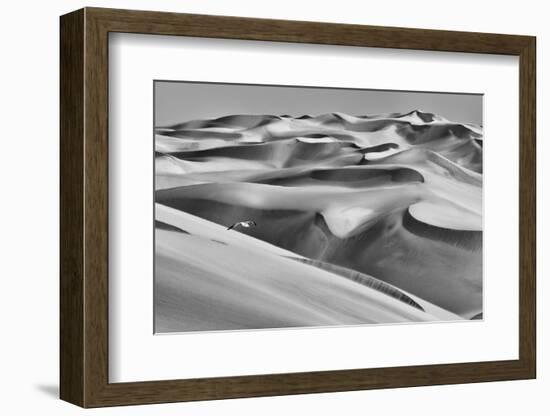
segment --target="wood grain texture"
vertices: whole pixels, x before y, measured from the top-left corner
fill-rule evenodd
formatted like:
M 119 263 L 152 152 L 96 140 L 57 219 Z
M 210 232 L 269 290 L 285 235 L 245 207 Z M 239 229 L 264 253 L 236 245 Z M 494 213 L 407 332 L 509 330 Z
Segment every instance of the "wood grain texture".
M 86 337 L 84 358 L 86 363 L 85 384 L 85 405 L 95 402 L 108 380 L 108 202 L 108 33 L 100 27 L 100 22 L 92 17 L 86 12 L 85 50 L 84 55 L 87 64 L 84 69 L 85 89 L 84 100 L 85 119 L 84 138 L 84 156 L 86 169 L 84 175 L 85 192 L 84 203 L 85 253 L 84 257 L 85 289 L 85 331 Z
M 112 9 L 86 8 L 87 14 L 95 20 L 100 21 L 104 29 L 113 32 L 137 33 L 215 38 L 240 39 L 287 42 L 392 48 L 499 54 L 509 54 L 518 55 L 529 42 L 530 37 L 526 36 L 418 29 L 342 24 L 249 18 L 142 11 L 128 11 Z
M 61 19 L 60 26 L 60 200 L 60 398 L 79 405 L 84 405 L 83 379 L 85 372 L 83 356 L 84 340 L 84 320 L 83 307 L 84 301 L 83 278 L 84 231 L 83 226 L 83 200 L 84 192 L 83 175 L 84 169 L 83 146 L 84 120 L 83 108 L 84 98 L 83 94 L 84 88 L 83 70 L 84 66 L 84 11 L 78 11 Z
M 520 315 L 519 319 L 520 349 L 520 359 L 528 369 L 532 378 L 536 378 L 536 41 L 534 37 L 523 50 L 520 55 L 520 102 L 519 106 L 520 120 L 520 150 L 520 179 L 519 183 L 520 207 L 520 221 L 519 228 L 520 234 L 519 295 Z
M 535 226 L 536 222 L 535 167 L 535 38 L 526 36 L 457 32 L 212 16 L 107 9 L 87 8 L 61 17 L 61 398 L 81 406 L 90 407 L 311 393 L 534 378 L 536 373 L 535 294 Z M 518 360 L 317 372 L 126 383 L 108 383 L 108 70 L 108 32 L 117 32 L 357 46 L 516 55 L 520 57 L 520 282 L 520 356 Z

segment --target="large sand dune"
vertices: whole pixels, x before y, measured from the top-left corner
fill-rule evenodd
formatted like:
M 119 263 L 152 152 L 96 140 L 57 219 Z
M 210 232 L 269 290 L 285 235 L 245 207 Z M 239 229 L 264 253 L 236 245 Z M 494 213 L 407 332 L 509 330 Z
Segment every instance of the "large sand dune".
M 405 292 L 369 276 L 350 275 L 349 271 L 341 268 L 330 268 L 243 234 L 182 212 L 157 204 L 156 209 L 158 221 L 172 227 L 158 226 L 156 232 L 156 253 L 155 328 L 157 332 L 213 330 L 254 329 L 280 327 L 317 326 L 445 320 L 459 320 L 459 317 Z
M 211 120 L 197 120 L 157 129 L 156 142 L 156 265 L 155 298 L 157 331 L 173 331 L 258 328 L 467 319 L 482 313 L 482 132 L 478 126 L 452 122 L 433 114 L 414 111 L 406 114 L 355 116 L 338 113 L 302 117 L 243 115 L 229 116 Z M 227 231 L 225 227 L 242 220 L 254 220 L 257 227 Z M 415 308 L 416 302 L 429 308 Z

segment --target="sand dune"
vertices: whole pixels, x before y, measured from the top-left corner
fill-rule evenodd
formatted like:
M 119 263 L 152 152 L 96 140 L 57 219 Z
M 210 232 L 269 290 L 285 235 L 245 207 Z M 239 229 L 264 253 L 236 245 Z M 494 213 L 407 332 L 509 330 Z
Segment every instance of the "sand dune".
M 414 111 L 404 114 L 356 116 L 339 113 L 298 116 L 234 115 L 211 120 L 196 120 L 157 129 L 156 143 L 157 271 L 159 327 L 164 331 L 282 327 L 456 319 L 469 319 L 482 313 L 482 129 L 475 125 L 453 122 L 435 114 Z M 226 226 L 244 220 L 254 220 L 257 227 L 226 232 Z M 242 266 L 251 249 L 261 265 Z M 255 298 L 239 306 L 239 293 Z M 375 288 L 387 290 L 382 303 Z M 417 301 L 429 308 L 421 311 L 412 304 Z M 261 276 L 251 284 L 254 269 Z M 264 265 L 278 271 L 278 275 L 263 269 Z M 368 276 L 354 280 L 350 276 Z
M 481 148 L 477 140 L 483 137 L 480 128 L 464 123 L 451 122 L 433 114 L 414 111 L 404 115 L 391 114 L 386 116 L 368 117 L 360 117 L 337 113 L 325 114 L 313 117 L 308 115 L 296 118 L 275 116 L 247 115 L 230 116 L 212 120 L 198 120 L 171 126 L 167 129 L 163 128 L 160 134 L 172 138 L 180 138 L 187 141 L 189 150 L 212 149 L 211 140 L 222 140 L 229 146 L 250 143 L 271 143 L 275 141 L 300 137 L 332 137 L 342 144 L 351 143 L 361 148 L 390 143 L 396 144 L 402 148 L 420 147 L 434 150 L 460 165 L 481 172 Z M 163 141 L 157 144 L 157 150 L 169 153 L 182 151 L 182 145 Z
M 390 288 L 382 282 L 375 284 L 376 279 L 372 278 L 369 286 L 340 275 L 338 269 L 328 270 L 309 263 L 305 259 L 253 238 L 236 232 L 227 232 L 225 228 L 178 211 L 157 204 L 156 210 L 163 223 L 172 225 L 172 230 L 165 227 L 157 228 L 156 248 L 155 327 L 157 332 L 212 330 L 255 329 L 279 327 L 350 325 L 384 322 L 388 323 L 442 320 L 456 320 L 460 318 L 417 298 L 413 298 L 395 288 Z

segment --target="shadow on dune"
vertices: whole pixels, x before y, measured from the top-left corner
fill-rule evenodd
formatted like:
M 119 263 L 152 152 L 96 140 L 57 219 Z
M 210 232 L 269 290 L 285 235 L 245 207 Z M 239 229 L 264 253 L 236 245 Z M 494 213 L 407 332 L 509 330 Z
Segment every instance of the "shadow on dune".
M 363 166 L 365 167 L 332 168 L 328 169 L 310 169 L 296 173 L 285 174 L 280 172 L 274 172 L 261 175 L 249 182 L 281 186 L 299 186 L 321 184 L 328 184 L 350 187 L 364 188 L 388 185 L 392 183 L 420 183 L 424 182 L 424 178 L 418 171 L 408 168 L 380 168 Z
M 395 287 L 394 287 L 371 276 L 344 267 L 329 263 L 305 258 L 292 258 L 292 259 L 333 273 L 378 291 L 403 302 L 420 310 L 424 311 L 421 305 L 420 305 L 410 297 Z
M 437 118 L 434 113 L 428 113 L 417 110 L 410 111 L 412 112 L 402 114 L 398 113 L 393 113 L 393 117 L 397 118 L 412 117 L 416 117 L 426 123 L 430 123 L 438 119 Z
M 223 139 L 228 140 L 233 140 L 241 138 L 242 134 L 231 132 L 202 131 L 192 130 L 176 130 L 169 132 L 163 132 L 163 135 L 173 137 L 185 138 L 187 137 L 195 139 L 206 138 Z
M 386 143 L 378 145 L 377 145 L 364 148 L 360 149 L 359 151 L 364 154 L 373 153 L 384 152 L 393 149 L 398 149 L 399 145 L 395 143 Z
M 173 130 L 199 129 L 210 128 L 217 128 L 221 127 L 226 128 L 242 128 L 240 129 L 252 128 L 281 119 L 282 117 L 270 115 L 245 115 L 233 115 L 225 116 L 214 119 L 194 120 L 169 126 Z
M 355 236 L 341 240 L 331 239 L 331 243 L 323 253 L 323 260 L 366 273 L 416 295 L 450 311 L 467 318 L 481 311 L 482 296 L 482 262 L 481 249 L 474 251 L 463 248 L 449 241 L 441 241 L 441 234 L 431 229 L 424 228 L 420 222 L 416 222 L 413 233 L 404 224 L 405 211 L 393 213 L 378 221 L 367 230 Z M 463 243 L 473 246 L 472 242 Z
M 476 172 L 467 170 L 456 164 L 450 160 L 431 150 L 419 148 L 413 148 L 372 161 L 362 161 L 360 164 L 374 166 L 384 164 L 388 164 L 414 166 L 421 166 L 432 170 L 436 167 L 443 172 L 444 176 L 452 177 L 462 182 L 481 187 L 482 181 L 481 175 Z
M 180 228 L 170 224 L 168 224 L 158 220 L 155 220 L 155 228 L 158 229 L 162 230 L 173 231 L 182 233 L 187 234 L 189 235 L 190 233 Z
M 243 220 L 254 220 L 258 225 L 254 228 L 238 230 L 241 232 L 283 248 L 293 251 L 308 257 L 315 257 L 326 247 L 327 237 L 324 232 L 319 229 L 317 225 L 320 216 L 315 212 L 277 209 L 273 210 L 265 210 L 225 203 L 217 201 L 199 199 L 179 198 L 172 198 L 170 190 L 157 193 L 157 202 L 208 220 L 221 225 L 227 226 Z M 299 246 L 300 250 L 293 250 Z
M 421 237 L 435 241 L 441 241 L 441 242 L 474 252 L 480 251 L 482 248 L 483 237 L 481 231 L 455 230 L 437 227 L 429 224 L 424 223 L 416 219 L 410 214 L 409 209 L 404 212 L 402 224 L 405 229 L 411 233 Z
M 258 144 L 243 144 L 236 146 L 231 146 L 192 151 L 171 153 L 171 156 L 181 159 L 198 161 L 202 158 L 206 160 L 212 157 L 218 157 L 253 160 L 272 160 L 277 162 L 281 162 L 283 166 L 289 166 L 295 164 L 300 164 L 301 161 L 310 160 L 320 161 L 324 159 L 333 158 L 340 154 L 353 152 L 356 148 L 355 144 L 342 142 L 332 142 L 306 143 L 293 138 L 289 139 Z

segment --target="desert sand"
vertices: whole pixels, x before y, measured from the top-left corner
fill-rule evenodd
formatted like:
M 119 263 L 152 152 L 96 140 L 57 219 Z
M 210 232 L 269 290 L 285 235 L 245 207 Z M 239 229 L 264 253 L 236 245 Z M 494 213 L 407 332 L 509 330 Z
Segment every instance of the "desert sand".
M 482 133 L 480 126 L 450 121 L 431 113 L 414 111 L 404 114 L 355 116 L 339 113 L 308 116 L 237 115 L 208 120 L 198 120 L 157 128 L 155 140 L 156 218 L 155 249 L 155 330 L 161 332 L 249 329 L 461 320 L 479 317 L 482 312 Z M 255 221 L 255 227 L 227 230 L 228 225 L 247 220 Z

